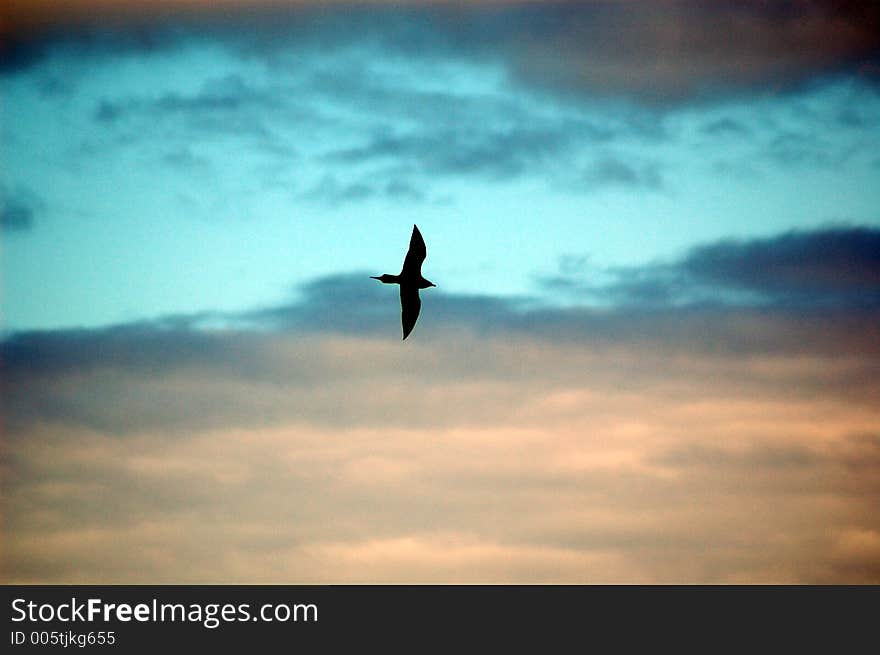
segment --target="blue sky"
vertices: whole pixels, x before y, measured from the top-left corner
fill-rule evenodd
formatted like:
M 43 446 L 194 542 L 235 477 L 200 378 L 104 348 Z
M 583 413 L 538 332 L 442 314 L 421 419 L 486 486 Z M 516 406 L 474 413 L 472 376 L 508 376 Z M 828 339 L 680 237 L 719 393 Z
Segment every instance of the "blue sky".
M 714 78 L 684 85 L 679 77 L 700 69 L 674 51 L 668 80 L 566 82 L 562 89 L 523 71 L 525 53 L 508 52 L 508 42 L 527 30 L 548 48 L 591 18 L 587 4 L 582 18 L 544 29 L 540 19 L 568 9 L 517 9 L 451 17 L 417 10 L 390 12 L 390 17 L 340 10 L 315 17 L 283 14 L 281 23 L 234 23 L 163 20 L 135 28 L 95 26 L 40 45 L 41 56 L 4 74 L 4 192 L 8 204 L 26 211 L 28 220 L 3 227 L 4 328 L 10 330 L 103 325 L 196 311 L 239 311 L 286 302 L 301 284 L 320 276 L 343 272 L 395 273 L 413 223 L 419 223 L 430 249 L 426 269 L 444 291 L 506 295 L 547 295 L 535 281 L 577 261 L 585 274 L 599 280 L 606 269 L 676 259 L 693 246 L 729 237 L 752 238 L 834 224 L 879 225 L 880 101 L 875 80 L 860 68 L 812 71 L 791 52 L 794 70 L 781 79 L 760 57 L 749 75 L 719 66 Z M 484 39 L 470 31 L 479 20 L 498 33 Z M 621 9 L 623 21 L 650 21 Z
M 3 581 L 23 583 L 328 583 L 345 582 L 880 583 L 880 115 L 880 12 L 876 3 L 815 0 L 514 2 L 353 3 L 162 0 L 151 2 L 12 0 L 0 29 L 2 108 L 2 435 Z M 368 276 L 398 272 L 414 222 L 428 243 L 422 311 L 413 335 L 401 342 L 399 296 Z

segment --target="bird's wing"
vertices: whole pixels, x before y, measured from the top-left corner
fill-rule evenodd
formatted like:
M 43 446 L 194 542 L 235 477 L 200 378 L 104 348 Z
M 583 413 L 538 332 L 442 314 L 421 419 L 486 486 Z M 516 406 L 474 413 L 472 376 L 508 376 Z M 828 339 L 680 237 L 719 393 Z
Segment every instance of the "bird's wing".
M 410 273 L 421 276 L 421 266 L 426 257 L 426 247 L 421 234 L 416 225 L 414 225 L 409 247 L 403 266 L 402 274 Z
M 400 291 L 401 313 L 403 336 L 405 340 L 414 327 L 418 318 L 421 304 L 420 300 L 418 287 L 413 285 L 400 285 Z

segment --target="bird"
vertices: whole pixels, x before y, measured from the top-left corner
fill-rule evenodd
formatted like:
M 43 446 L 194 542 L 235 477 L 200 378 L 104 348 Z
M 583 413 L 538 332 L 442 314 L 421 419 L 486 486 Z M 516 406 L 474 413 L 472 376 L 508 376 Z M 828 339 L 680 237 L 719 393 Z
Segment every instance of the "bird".
M 419 290 L 437 286 L 422 276 L 421 267 L 427 255 L 425 243 L 418 227 L 414 224 L 408 251 L 405 257 L 401 271 L 399 275 L 386 274 L 370 277 L 386 284 L 400 284 L 401 322 L 404 341 L 412 331 L 419 316 L 421 305 Z

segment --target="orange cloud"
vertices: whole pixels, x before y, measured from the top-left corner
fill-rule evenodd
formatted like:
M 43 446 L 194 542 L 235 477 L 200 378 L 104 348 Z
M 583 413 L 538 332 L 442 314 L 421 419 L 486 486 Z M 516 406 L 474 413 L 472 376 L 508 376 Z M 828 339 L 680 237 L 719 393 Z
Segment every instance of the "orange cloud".
M 239 352 L 253 366 L 272 369 L 267 377 L 209 370 L 193 362 L 177 371 L 94 367 L 53 374 L 32 391 L 47 401 L 58 389 L 72 389 L 64 402 L 69 410 L 90 415 L 91 428 L 49 411 L 6 437 L 4 581 L 25 583 L 284 582 L 696 582 L 879 582 L 876 540 L 880 530 L 880 411 L 857 395 L 825 391 L 826 381 L 851 377 L 874 359 L 779 354 L 771 359 L 731 357 L 625 344 L 614 347 L 497 336 L 486 340 L 458 332 L 455 339 L 427 340 L 417 349 L 401 350 L 396 342 L 351 337 L 255 336 L 260 347 Z M 170 402 L 181 398 L 189 413 Z

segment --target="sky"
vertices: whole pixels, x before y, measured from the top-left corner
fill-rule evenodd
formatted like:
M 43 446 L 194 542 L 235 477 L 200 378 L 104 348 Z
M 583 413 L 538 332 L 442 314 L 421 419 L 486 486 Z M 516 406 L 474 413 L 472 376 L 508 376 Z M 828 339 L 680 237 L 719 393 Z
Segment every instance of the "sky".
M 694 0 L 551 2 L 274 2 L 171 0 L 140 2 L 13 0 L 0 12 L 0 363 L 2 374 L 2 579 L 14 583 L 314 583 L 357 582 L 769 583 L 879 583 L 880 579 L 880 67 L 880 4 L 866 1 L 701 2 Z M 398 294 L 368 277 L 398 271 L 415 223 L 427 242 L 422 314 L 412 335 L 401 343 Z

